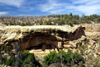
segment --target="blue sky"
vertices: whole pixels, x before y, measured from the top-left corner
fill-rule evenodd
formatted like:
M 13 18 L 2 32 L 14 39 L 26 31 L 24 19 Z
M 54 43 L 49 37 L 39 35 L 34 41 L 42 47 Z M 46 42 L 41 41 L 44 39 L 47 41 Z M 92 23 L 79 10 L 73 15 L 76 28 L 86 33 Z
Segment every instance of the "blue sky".
M 82 14 L 89 15 L 96 14 L 100 15 L 100 0 L 0 0 L 0 15 L 15 16 L 31 16 L 29 15 L 38 16 L 44 15 L 57 14 L 68 14 L 72 12 L 72 14 L 76 15 L 80 15 L 81 16 Z

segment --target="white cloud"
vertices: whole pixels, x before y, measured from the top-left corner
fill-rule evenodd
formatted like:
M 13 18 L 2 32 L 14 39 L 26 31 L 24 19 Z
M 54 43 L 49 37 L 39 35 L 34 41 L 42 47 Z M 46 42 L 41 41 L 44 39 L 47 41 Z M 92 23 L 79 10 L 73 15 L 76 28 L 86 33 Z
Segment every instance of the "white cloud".
M 75 5 L 71 6 L 70 5 L 70 9 L 74 9 L 72 10 L 77 11 L 84 13 L 83 14 L 89 15 L 94 14 L 100 14 L 100 7 L 99 9 L 100 4 L 100 0 L 93 0 L 95 1 L 91 0 L 80 0 L 74 1 L 74 0 L 71 2 Z M 79 4 L 77 6 L 74 4 Z
M 34 10 L 34 8 L 32 7 L 28 7 L 24 6 L 20 8 L 17 10 L 24 12 L 22 11 L 26 12 Z
M 41 11 L 44 12 L 48 12 L 52 14 L 55 13 L 55 14 L 60 13 L 64 13 L 64 12 L 68 13 L 72 12 L 73 13 L 80 14 L 78 13 L 87 15 L 96 14 L 100 14 L 100 7 L 99 9 L 100 4 L 100 0 L 71 0 L 70 2 L 66 2 L 68 1 L 61 3 L 63 2 L 58 2 L 58 0 L 47 0 L 47 2 L 45 3 L 40 4 L 39 6 Z
M 86 6 L 88 5 L 85 6 L 83 5 L 81 6 L 76 7 L 77 10 L 82 12 L 86 14 L 86 15 L 95 14 L 99 12 L 100 10 L 100 8 L 96 6 L 100 6 L 100 5 L 94 5 Z
M 1 3 L 8 5 L 19 7 L 20 7 L 25 0 L 0 0 L 0 4 Z
M 62 12 L 66 10 L 62 9 L 58 9 L 60 10 L 50 10 L 49 12 L 53 14 L 59 14 L 64 13 Z
M 64 3 L 59 3 L 55 0 L 47 0 L 49 1 L 44 4 L 40 4 L 39 6 L 41 11 L 43 12 L 47 12 L 52 13 L 52 14 L 62 12 L 66 10 L 62 8 L 64 7 L 62 6 L 66 6 L 65 5 Z
M 0 15 L 4 15 L 8 14 L 8 12 L 0 12 Z
M 28 12 L 28 11 L 31 11 L 34 10 L 33 6 L 30 6 L 30 2 L 27 1 L 27 0 L 0 0 L 0 6 L 4 6 L 4 5 L 11 5 L 7 7 L 5 7 L 5 10 L 6 8 L 10 8 L 10 6 L 15 6 L 15 7 L 18 7 L 18 11 L 22 11 L 22 12 Z M 31 1 L 33 3 L 33 1 Z M 11 8 L 12 8 L 12 7 Z
M 75 4 L 80 4 L 90 2 L 90 0 L 72 0 L 72 3 Z
M 18 11 L 20 11 L 24 12 L 22 11 L 26 12 L 30 11 L 37 10 L 37 9 L 43 12 L 47 12 L 51 14 L 59 14 L 70 13 L 71 12 L 77 14 L 83 14 L 87 15 L 94 14 L 100 14 L 100 7 L 99 9 L 100 4 L 100 0 L 40 0 L 42 1 L 36 0 L 37 1 L 31 0 L 32 1 L 26 0 L 0 0 L 0 6 L 7 5 L 14 6 L 18 7 Z
M 72 0 L 72 3 L 75 4 L 85 4 L 83 5 L 88 4 L 88 5 L 97 4 L 98 3 L 99 5 L 100 1 L 100 0 Z

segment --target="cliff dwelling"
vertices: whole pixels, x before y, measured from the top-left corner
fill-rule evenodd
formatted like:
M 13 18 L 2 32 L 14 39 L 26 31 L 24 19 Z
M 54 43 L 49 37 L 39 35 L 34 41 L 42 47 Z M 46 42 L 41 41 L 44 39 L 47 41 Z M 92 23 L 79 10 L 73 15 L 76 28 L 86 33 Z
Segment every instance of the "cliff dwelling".
M 86 37 L 85 36 L 84 30 L 85 28 L 79 25 L 75 25 L 72 27 L 67 25 L 63 26 L 57 26 L 53 25 L 51 26 L 47 25 L 49 26 L 45 25 L 42 25 L 38 26 L 1 26 L 0 30 L 1 34 L 0 33 L 1 39 L 1 43 L 10 46 L 10 48 L 13 48 L 13 42 L 18 42 L 20 47 L 20 50 L 31 49 L 42 49 L 44 51 L 46 49 L 54 49 L 54 51 L 56 47 L 58 51 L 64 47 L 64 46 L 62 45 L 67 44 L 70 42 L 68 41 L 73 41 L 78 39 L 82 37 L 82 36 Z

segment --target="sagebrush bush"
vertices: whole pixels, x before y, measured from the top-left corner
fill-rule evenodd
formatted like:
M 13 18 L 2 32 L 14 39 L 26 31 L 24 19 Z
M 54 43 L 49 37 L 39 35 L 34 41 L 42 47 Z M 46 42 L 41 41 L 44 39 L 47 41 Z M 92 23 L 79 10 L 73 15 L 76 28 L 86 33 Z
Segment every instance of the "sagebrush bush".
M 84 60 L 82 56 L 77 52 L 75 52 L 74 54 L 73 52 L 72 58 L 75 64 L 79 64 L 79 62 L 83 61 L 84 63 Z
M 86 67 L 83 65 L 83 61 L 82 60 L 79 64 L 79 67 Z
M 28 50 L 24 50 L 22 54 L 22 58 L 20 60 L 19 66 L 26 67 L 24 66 L 33 67 L 41 67 L 40 63 L 36 61 L 34 54 L 30 53 L 29 52 Z
M 2 52 L 3 51 L 8 52 L 8 53 L 12 50 L 7 46 L 5 45 L 0 48 Z
M 79 47 L 77 48 L 79 49 L 81 54 L 84 55 L 84 51 L 88 49 L 88 46 L 86 45 L 82 45 Z
M 77 52 L 73 53 L 72 51 L 68 49 L 68 52 L 60 51 L 57 53 L 54 51 L 50 52 L 50 54 L 48 54 L 48 55 L 44 57 L 44 59 L 43 63 L 46 63 L 44 64 L 49 65 L 53 63 L 58 63 L 58 62 L 68 65 L 66 66 L 71 66 L 71 65 L 73 61 L 73 65 L 74 64 L 80 65 L 79 64 L 81 61 L 84 62 L 84 60 L 82 56 L 78 53 Z
M 33 67 L 39 66 L 40 67 L 40 65 L 36 60 L 34 56 L 34 54 L 30 54 L 30 56 L 29 54 L 27 58 L 25 58 L 25 60 L 23 62 L 22 67 L 24 67 L 26 65 L 30 67 L 30 66 Z
M 99 61 L 97 62 L 92 66 L 95 67 L 100 67 L 100 62 Z
M 22 57 L 20 59 L 18 63 L 19 63 L 18 66 L 19 67 L 41 67 L 40 63 L 36 60 L 34 54 L 30 53 L 29 52 L 28 50 L 24 50 L 22 53 Z M 11 57 L 8 59 L 7 60 L 7 56 L 6 56 L 1 59 L 0 60 L 1 61 L 3 61 L 3 65 L 4 64 L 8 66 L 15 66 L 16 61 L 15 57 Z M 1 63 L 0 62 L 0 64 L 1 64 Z
M 55 63 L 60 60 L 56 58 L 58 58 L 58 53 L 57 55 L 56 51 L 51 51 L 49 55 L 48 53 L 48 55 L 44 57 L 44 59 L 43 63 L 47 64 L 48 65 L 52 63 Z
M 0 64 L 5 64 L 6 62 L 7 57 L 5 55 L 4 57 L 0 57 Z
M 15 62 L 14 57 L 10 57 L 12 58 L 6 59 L 6 65 L 10 66 L 14 66 L 15 64 Z

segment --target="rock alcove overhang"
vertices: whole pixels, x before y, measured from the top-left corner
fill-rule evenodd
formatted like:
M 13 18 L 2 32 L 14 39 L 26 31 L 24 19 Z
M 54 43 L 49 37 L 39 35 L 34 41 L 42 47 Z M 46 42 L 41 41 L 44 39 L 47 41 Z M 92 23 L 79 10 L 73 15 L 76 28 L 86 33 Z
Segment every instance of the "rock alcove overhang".
M 44 36 L 43 39 L 44 40 L 46 40 L 45 38 L 47 37 L 47 40 L 48 40 L 52 42 L 53 40 L 56 41 L 64 42 L 65 41 L 74 40 L 79 38 L 83 35 L 85 35 L 84 33 L 84 29 L 83 27 L 79 25 L 75 25 L 72 27 L 67 25 L 63 26 L 48 25 L 33 26 L 3 26 L 1 25 L 0 29 L 1 35 L 0 33 L 1 41 L 2 43 L 6 43 L 11 44 L 12 42 L 16 42 L 17 41 L 21 43 L 22 44 L 18 44 L 21 46 L 21 50 L 22 48 L 24 49 L 28 48 L 32 45 L 29 44 L 32 38 L 34 38 L 36 36 Z

